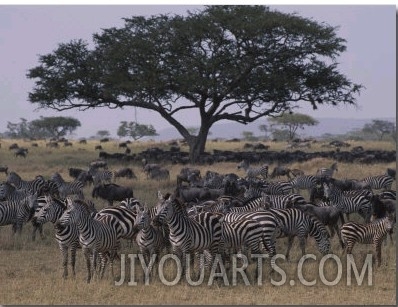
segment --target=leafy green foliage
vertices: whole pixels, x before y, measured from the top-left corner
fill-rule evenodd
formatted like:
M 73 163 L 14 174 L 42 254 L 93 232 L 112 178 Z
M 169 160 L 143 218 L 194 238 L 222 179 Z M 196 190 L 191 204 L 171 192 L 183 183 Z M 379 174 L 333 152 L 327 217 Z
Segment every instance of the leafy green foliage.
M 40 56 L 38 66 L 29 70 L 27 77 L 35 80 L 35 86 L 29 94 L 29 100 L 41 107 L 62 110 L 77 108 L 82 110 L 101 107 L 114 108 L 129 106 L 139 107 L 155 111 L 179 131 L 190 147 L 191 159 L 193 163 L 203 151 L 211 126 L 218 121 L 227 120 L 246 124 L 266 116 L 276 116 L 296 108 L 302 103 L 310 103 L 315 110 L 322 104 L 354 104 L 362 86 L 354 83 L 339 72 L 336 59 L 346 48 L 344 39 L 337 37 L 335 29 L 329 25 L 295 15 L 272 11 L 267 6 L 206 6 L 203 11 L 189 12 L 187 16 L 163 15 L 146 17 L 142 16 L 127 18 L 123 27 L 105 29 L 94 35 L 94 46 L 91 50 L 87 42 L 77 40 L 61 44 L 53 53 Z M 194 110 L 202 122 L 197 135 L 193 135 L 176 117 L 181 111 Z
M 296 137 L 297 131 L 299 128 L 303 130 L 305 126 L 313 126 L 318 124 L 319 122 L 315 119 L 310 116 L 305 114 L 295 113 L 286 113 L 279 117 L 270 118 L 271 126 L 275 126 L 282 127 L 282 130 L 288 131 L 289 139 L 292 139 Z
M 151 125 L 140 124 L 136 122 L 130 122 L 122 121 L 117 131 L 117 135 L 120 137 L 131 137 L 135 140 L 137 140 L 146 136 L 154 136 L 158 135 L 155 128 Z

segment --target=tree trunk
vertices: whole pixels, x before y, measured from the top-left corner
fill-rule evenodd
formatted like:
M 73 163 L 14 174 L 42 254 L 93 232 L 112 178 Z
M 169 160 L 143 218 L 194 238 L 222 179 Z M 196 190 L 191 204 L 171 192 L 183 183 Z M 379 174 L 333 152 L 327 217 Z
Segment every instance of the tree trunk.
M 197 136 L 192 136 L 189 141 L 188 139 L 189 149 L 189 153 L 190 161 L 192 164 L 196 164 L 199 160 L 200 155 L 204 153 L 207 139 L 210 127 L 209 128 L 203 127 L 203 124 Z

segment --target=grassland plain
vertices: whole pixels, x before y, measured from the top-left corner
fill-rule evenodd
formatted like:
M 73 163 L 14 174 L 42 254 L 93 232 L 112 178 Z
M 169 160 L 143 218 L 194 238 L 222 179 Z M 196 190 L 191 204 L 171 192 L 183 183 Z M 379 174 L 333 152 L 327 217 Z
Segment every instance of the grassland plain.
M 130 264 L 126 262 L 126 282 L 117 287 L 107 271 L 103 280 L 95 280 L 89 284 L 85 283 L 86 270 L 81 251 L 77 254 L 77 271 L 76 278 L 62 279 L 61 256 L 53 235 L 53 226 L 47 223 L 44 228 L 45 238 L 32 242 L 30 238 L 32 228 L 29 222 L 24 227 L 22 235 L 13 237 L 11 233 L 11 226 L 0 227 L 0 304 L 109 304 L 113 305 L 164 304 L 270 304 L 274 305 L 289 304 L 347 304 L 396 305 L 396 244 L 382 245 L 382 266 L 378 268 L 374 267 L 371 276 L 371 286 L 366 276 L 361 285 L 357 284 L 356 279 L 352 279 L 352 285 L 348 286 L 346 257 L 341 258 L 341 279 L 333 286 L 326 286 L 320 277 L 321 270 L 327 281 L 337 280 L 339 268 L 335 260 L 327 260 L 322 268 L 320 261 L 322 257 L 318 251 L 312 238 L 308 239 L 306 252 L 317 256 L 316 260 L 305 261 L 302 272 L 307 281 L 317 281 L 313 286 L 306 286 L 300 281 L 298 265 L 301 255 L 296 239 L 291 254 L 291 262 L 279 261 L 277 262 L 286 274 L 286 282 L 279 286 L 271 284 L 269 264 L 265 264 L 262 279 L 263 284 L 259 286 L 254 278 L 254 264 L 250 264 L 248 272 L 250 285 L 246 285 L 238 273 L 237 285 L 232 285 L 232 279 L 228 275 L 229 285 L 215 282 L 211 285 L 207 285 L 208 279 L 200 286 L 191 286 L 185 281 L 173 286 L 166 286 L 156 277 L 151 279 L 149 285 L 144 285 L 138 260 L 133 268 L 137 285 L 128 286 L 131 272 Z M 55 172 L 59 172 L 66 180 L 71 180 L 68 174 L 68 167 L 87 167 L 90 161 L 97 159 L 99 153 L 93 150 L 98 141 L 90 141 L 86 144 L 73 143 L 72 147 L 53 149 L 46 148 L 44 141 L 38 141 L 38 147 L 31 147 L 31 142 L 11 140 L 1 140 L 0 157 L 0 165 L 6 165 L 25 179 L 33 179 L 38 173 L 48 178 Z M 151 206 L 156 202 L 158 190 L 164 192 L 172 192 L 176 184 L 175 179 L 182 165 L 165 165 L 170 171 L 171 181 L 148 181 L 142 172 L 140 163 L 121 163 L 109 162 L 109 168 L 114 170 L 127 166 L 131 167 L 138 176 L 138 180 L 119 179 L 117 184 L 133 186 L 135 197 Z M 395 168 L 397 163 L 377 163 L 366 165 L 340 163 L 335 178 L 357 178 L 384 173 L 387 167 Z M 300 168 L 307 174 L 314 174 L 319 167 L 332 165 L 333 161 L 326 159 L 315 159 L 306 162 L 288 164 L 292 168 Z M 206 165 L 195 166 L 204 174 L 208 170 L 224 173 L 233 172 L 244 176 L 236 167 L 236 163 L 221 163 L 210 166 Z M 366 260 L 366 255 L 373 252 L 372 245 L 356 245 L 353 250 L 355 262 L 360 271 Z M 350 142 L 352 147 L 360 145 L 367 149 L 395 150 L 395 144 L 387 142 Z M 206 150 L 210 152 L 214 149 L 243 151 L 243 143 L 209 142 Z M 14 142 L 30 149 L 26 159 L 16 158 L 8 148 Z M 134 154 L 153 146 L 167 148 L 167 143 L 137 142 L 130 146 Z M 101 145 L 108 152 L 121 152 L 115 140 Z M 123 242 L 121 254 L 137 253 L 136 245 L 131 246 L 128 242 Z M 166 277 L 173 281 L 175 271 L 172 263 L 167 263 L 164 268 Z M 339 257 L 341 250 L 336 236 L 331 239 L 333 253 Z M 286 250 L 287 239 L 277 240 L 277 251 L 283 254 Z M 287 144 L 279 143 L 269 143 L 271 150 L 283 150 Z M 115 265 L 116 279 L 120 276 L 120 265 L 118 260 Z M 315 143 L 309 151 L 327 150 Z M 99 210 L 107 204 L 101 200 L 94 200 Z M 91 187 L 84 190 L 86 196 L 91 199 Z M 5 175 L 0 173 L 0 181 L 5 180 Z M 277 275 L 272 279 L 279 281 L 282 277 Z M 396 189 L 395 181 L 392 188 Z

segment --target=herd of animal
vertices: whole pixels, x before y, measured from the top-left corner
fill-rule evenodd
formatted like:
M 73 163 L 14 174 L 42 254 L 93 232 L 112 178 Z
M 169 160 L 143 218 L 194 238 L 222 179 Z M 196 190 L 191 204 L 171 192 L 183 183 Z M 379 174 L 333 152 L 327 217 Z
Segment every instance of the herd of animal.
M 32 240 L 38 232 L 43 236 L 42 224 L 49 222 L 53 223 L 55 236 L 62 254 L 63 278 L 68 277 L 68 251 L 71 255 L 70 262 L 73 276 L 75 274 L 76 252 L 81 246 L 87 265 L 87 282 L 91 281 L 96 270 L 101 278 L 109 262 L 113 277 L 113 263 L 120 249 L 122 240 L 134 240 L 147 261 L 153 256 L 166 252 L 172 252 L 182 259 L 182 264 L 186 264 L 186 257 L 197 258 L 204 254 L 204 261 L 201 265 L 209 266 L 218 254 L 227 262 L 231 261 L 230 256 L 235 253 L 267 253 L 271 259 L 271 269 L 275 267 L 276 240 L 288 236 L 287 260 L 295 237 L 299 237 L 301 252 L 305 255 L 306 239 L 309 235 L 315 239 L 318 249 L 323 255 L 331 252 L 330 240 L 336 233 L 344 252 L 351 253 L 355 243 L 371 243 L 375 245 L 377 265 L 381 265 L 381 243 L 388 233 L 391 237 L 395 221 L 396 193 L 391 187 L 395 179 L 395 169 L 388 168 L 384 174 L 379 174 L 358 180 L 351 179 L 337 180 L 333 176 L 338 170 L 337 163 L 319 169 L 313 176 L 298 169 L 289 169 L 278 164 L 271 173 L 267 165 L 254 166 L 247 160 L 242 160 L 236 167 L 246 173 L 243 177 L 234 173 L 222 174 L 208 170 L 205 174 L 193 167 L 182 167 L 176 179 L 177 185 L 174 190 L 165 194 L 158 192 L 158 202 L 150 207 L 135 198 L 132 187 L 120 186 L 114 182 L 118 177 L 137 178 L 129 167 L 110 172 L 105 161 L 98 160 L 91 162 L 87 169 L 69 168 L 69 175 L 75 180 L 66 182 L 59 173 L 54 173 L 49 180 L 38 174 L 34 180 L 24 180 L 16 172 L 5 169 L 7 177 L 0 185 L 0 226 L 12 225 L 13 232 L 21 232 L 22 226 L 29 221 L 33 224 Z M 143 170 L 149 179 L 170 180 L 170 172 L 159 164 L 143 162 Z M 94 201 L 84 195 L 83 187 L 92 185 L 92 199 L 99 197 L 108 201 L 109 206 L 98 211 Z M 356 223 L 349 218 L 351 213 L 357 213 L 363 220 Z M 304 190 L 308 191 L 309 200 L 300 193 Z M 280 180 L 280 176 L 287 176 L 287 181 Z

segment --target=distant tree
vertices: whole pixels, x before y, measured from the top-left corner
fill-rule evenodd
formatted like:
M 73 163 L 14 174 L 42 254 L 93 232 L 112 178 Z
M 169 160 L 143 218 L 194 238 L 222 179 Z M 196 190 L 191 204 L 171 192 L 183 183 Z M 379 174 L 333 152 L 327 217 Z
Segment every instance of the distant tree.
M 290 139 L 290 135 L 289 130 L 285 129 L 278 129 L 274 128 L 270 131 L 272 131 L 272 135 L 273 139 L 275 139 L 279 141 L 288 141 Z
M 24 118 L 20 118 L 20 122 L 18 123 L 14 123 L 8 122 L 7 124 L 7 128 L 9 130 L 5 133 L 11 138 L 27 138 L 31 137 L 31 133 L 29 127 L 28 121 Z
M 97 130 L 96 136 L 99 138 L 103 138 L 108 137 L 110 136 L 110 132 L 107 130 L 99 130 L 98 132 Z
M 58 116 L 60 117 L 40 117 L 40 119 L 34 120 L 30 124 L 32 129 L 38 131 L 44 131 L 48 135 L 55 138 L 60 138 L 73 133 L 77 128 L 81 126 L 81 124 L 79 120 L 72 117 L 64 117 Z
M 305 104 L 311 105 L 315 110 L 322 105 L 335 106 L 345 104 L 355 105 L 362 86 L 353 82 L 340 71 L 338 57 L 346 50 L 346 41 L 338 35 L 336 27 L 294 14 L 283 13 L 262 5 L 215 5 L 181 15 L 134 16 L 124 19 L 124 26 L 102 29 L 92 36 L 93 43 L 78 39 L 60 44 L 52 53 L 38 56 L 39 65 L 28 70 L 27 77 L 35 81 L 33 89 L 29 94 L 29 101 L 43 108 L 51 108 L 59 111 L 77 109 L 136 107 L 151 110 L 157 113 L 178 131 L 187 142 L 189 147 L 191 162 L 196 162 L 205 149 L 208 133 L 214 124 L 221 121 L 229 121 L 246 124 L 268 116 L 277 116 Z M 181 113 L 187 111 L 199 118 L 201 123 L 197 135 L 192 135 L 178 117 Z
M 289 139 L 291 140 L 296 137 L 297 131 L 299 128 L 303 130 L 305 126 L 313 126 L 318 124 L 319 122 L 315 119 L 310 116 L 305 114 L 295 113 L 286 113 L 279 117 L 270 118 L 269 121 L 272 123 L 271 126 L 277 126 L 287 130 L 289 134 Z
M 365 125 L 362 129 L 363 132 L 376 135 L 380 141 L 381 140 L 382 140 L 384 136 L 394 134 L 395 130 L 396 130 L 395 123 L 389 121 L 383 120 L 372 120 L 372 122 L 370 123 L 365 124 Z
M 253 132 L 249 131 L 242 131 L 242 135 L 244 139 L 244 140 L 249 141 L 255 141 L 258 139 L 254 136 Z
M 151 125 L 140 124 L 136 122 L 132 122 L 122 121 L 117 131 L 117 135 L 120 137 L 130 137 L 136 140 L 140 139 L 146 136 L 154 136 L 158 135 L 155 128 Z
M 267 124 L 262 124 L 258 126 L 259 130 L 264 133 L 264 139 L 267 140 L 268 138 L 268 136 L 269 128 Z

